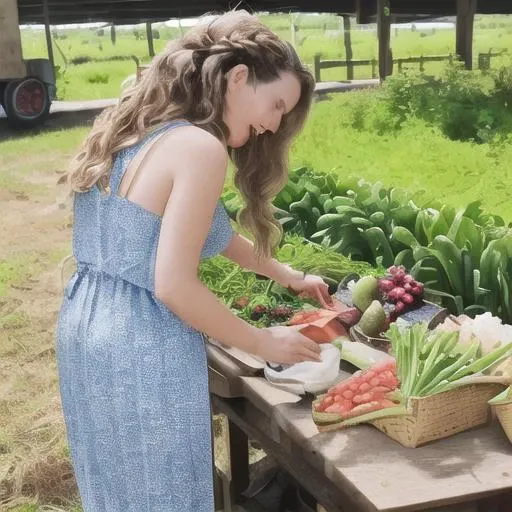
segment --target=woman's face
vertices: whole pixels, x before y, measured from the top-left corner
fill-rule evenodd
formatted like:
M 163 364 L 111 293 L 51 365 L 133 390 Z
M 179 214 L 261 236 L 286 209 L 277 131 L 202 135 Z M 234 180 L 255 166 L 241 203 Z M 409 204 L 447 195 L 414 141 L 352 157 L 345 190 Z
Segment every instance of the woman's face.
M 267 131 L 275 133 L 279 127 L 283 115 L 289 113 L 298 103 L 301 93 L 301 86 L 299 80 L 292 72 L 282 72 L 277 80 L 269 83 L 249 83 L 249 71 L 246 65 L 237 65 L 228 73 L 228 82 L 223 120 L 229 129 L 230 135 L 227 144 L 233 148 L 241 147 L 248 141 L 251 136 L 261 134 Z

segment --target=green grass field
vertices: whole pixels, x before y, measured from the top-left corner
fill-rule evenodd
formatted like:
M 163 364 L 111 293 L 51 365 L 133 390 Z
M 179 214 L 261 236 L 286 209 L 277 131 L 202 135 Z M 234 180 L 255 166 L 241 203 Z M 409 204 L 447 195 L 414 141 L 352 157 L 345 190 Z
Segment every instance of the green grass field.
M 380 135 L 373 131 L 358 128 L 354 120 L 352 105 L 356 102 L 369 105 L 365 113 L 370 112 L 373 92 L 355 92 L 335 96 L 329 101 L 321 102 L 315 106 L 305 130 L 293 147 L 291 161 L 293 166 L 307 165 L 322 171 L 334 169 L 341 176 L 356 176 L 372 182 L 380 181 L 389 186 L 403 187 L 414 193 L 424 189 L 426 197 L 433 196 L 459 208 L 480 197 L 488 210 L 512 221 L 512 205 L 509 192 L 512 181 L 512 144 L 505 144 L 496 151 L 492 145 L 463 142 L 450 140 L 437 129 L 420 120 L 411 120 L 401 130 Z
M 138 27 L 134 29 L 116 29 L 116 45 L 111 43 L 110 30 L 107 26 L 99 36 L 97 29 L 54 30 L 54 51 L 56 63 L 60 68 L 58 80 L 58 99 L 76 100 L 118 97 L 123 79 L 135 72 L 135 62 L 128 58 L 133 55 L 145 62 L 149 61 L 145 27 Z M 296 47 L 302 59 L 311 66 L 316 53 L 320 53 L 324 59 L 345 59 L 341 18 L 330 15 L 317 16 L 307 15 L 298 15 L 293 18 L 299 29 L 295 38 Z M 455 31 L 451 29 L 427 29 L 414 31 L 401 29 L 392 31 L 392 42 L 393 54 L 395 58 L 425 55 L 447 55 L 455 52 Z M 475 60 L 480 52 L 507 50 L 512 48 L 512 16 L 478 17 L 475 25 L 474 40 Z M 378 52 L 375 26 L 358 26 L 352 22 L 352 42 L 354 59 L 376 59 Z M 47 57 L 43 30 L 23 29 L 22 34 L 23 51 L 25 58 Z M 266 15 L 261 19 L 284 39 L 292 40 L 290 27 L 291 17 L 286 15 Z M 154 24 L 153 29 L 158 32 L 159 38 L 154 40 L 155 52 L 163 49 L 167 41 L 179 36 L 179 30 L 159 24 Z M 345 69 L 323 70 L 321 80 L 338 80 L 346 78 Z M 356 67 L 355 78 L 371 78 L 371 67 Z M 425 66 L 429 73 L 437 73 L 443 65 L 432 63 Z M 73 65 L 74 59 L 97 60 Z M 123 57 L 129 59 L 121 61 L 105 61 L 117 57 Z M 493 66 L 498 65 L 498 58 L 492 61 Z

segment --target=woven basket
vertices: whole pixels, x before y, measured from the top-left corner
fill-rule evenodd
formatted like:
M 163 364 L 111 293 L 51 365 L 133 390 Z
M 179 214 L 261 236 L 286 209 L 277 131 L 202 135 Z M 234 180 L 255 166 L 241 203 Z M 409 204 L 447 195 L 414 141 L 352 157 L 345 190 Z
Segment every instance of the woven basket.
M 497 417 L 510 442 L 512 443 L 512 402 L 510 402 L 505 404 L 495 405 L 493 407 Z
M 504 389 L 505 385 L 501 383 L 481 383 L 477 384 L 469 384 L 449 391 L 426 397 L 416 398 L 410 398 L 408 406 L 410 414 L 403 416 L 384 418 L 372 421 L 371 424 L 403 446 L 412 448 L 459 433 L 488 422 L 490 418 L 490 409 L 488 401 Z M 511 408 L 510 424 L 512 428 L 512 410 Z
M 492 409 L 499 421 L 502 427 L 510 442 L 512 443 L 512 399 L 500 399 L 500 395 L 489 401 L 490 402 Z M 502 393 L 506 395 L 506 392 Z

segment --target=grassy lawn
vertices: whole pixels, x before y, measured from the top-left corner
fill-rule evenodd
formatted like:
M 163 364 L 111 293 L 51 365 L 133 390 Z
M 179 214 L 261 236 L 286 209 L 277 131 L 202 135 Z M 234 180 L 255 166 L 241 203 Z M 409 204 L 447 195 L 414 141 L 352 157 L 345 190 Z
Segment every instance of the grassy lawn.
M 361 116 L 369 115 L 372 93 L 366 91 L 334 96 L 330 101 L 320 102 L 315 106 L 305 130 L 293 147 L 291 161 L 293 166 L 309 165 L 320 170 L 335 170 L 341 176 L 356 176 L 371 182 L 382 181 L 385 185 L 405 188 L 412 192 L 424 190 L 427 197 L 433 196 L 456 207 L 461 207 L 479 198 L 489 211 L 512 221 L 512 205 L 509 199 L 509 191 L 512 180 L 512 170 L 509 163 L 512 158 L 512 144 L 506 144 L 497 149 L 487 144 L 477 144 L 448 140 L 438 129 L 428 126 L 424 121 L 412 120 L 399 131 L 379 135 L 374 132 L 358 128 L 358 108 L 354 109 L 354 103 L 362 106 Z

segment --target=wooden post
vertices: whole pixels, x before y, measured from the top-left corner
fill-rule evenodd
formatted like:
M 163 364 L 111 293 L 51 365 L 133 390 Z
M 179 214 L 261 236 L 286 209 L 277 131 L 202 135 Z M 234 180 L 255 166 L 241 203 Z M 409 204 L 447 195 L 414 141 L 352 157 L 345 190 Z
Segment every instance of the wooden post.
M 320 69 L 321 55 L 319 54 L 315 54 L 314 59 L 314 72 L 315 80 L 317 83 L 321 81 L 320 78 Z
M 353 58 L 353 54 L 351 42 L 351 23 L 349 15 L 343 15 L 344 39 L 345 50 L 347 65 L 347 80 L 354 80 L 354 68 L 352 60 Z
M 461 60 L 464 61 L 466 69 L 472 70 L 473 34 L 474 17 L 476 10 L 476 4 L 477 0 L 457 0 L 457 11 L 456 34 L 456 53 Z
M 231 482 L 231 497 L 232 503 L 238 503 L 241 493 L 249 486 L 249 451 L 247 434 L 234 423 L 228 420 L 229 446 Z
M 55 69 L 54 57 L 53 50 L 52 39 L 50 25 L 50 18 L 49 11 L 48 0 L 43 0 L 43 13 L 45 28 L 46 41 L 47 45 L 48 57 L 52 67 L 53 72 Z
M 115 25 L 113 24 L 111 24 L 110 29 L 111 39 L 112 45 L 114 45 L 115 47 L 116 41 L 116 32 Z
M 296 30 L 295 21 L 293 13 L 290 13 L 290 25 L 291 39 L 291 43 L 294 48 L 296 48 Z
M 386 77 L 391 74 L 391 59 L 390 36 L 391 23 L 390 0 L 378 0 L 377 7 L 378 7 L 377 16 L 379 51 L 379 77 L 382 82 Z
M 356 24 L 362 24 L 369 23 L 371 17 L 375 15 L 375 0 L 356 0 Z
M 151 22 L 146 22 L 146 28 L 148 47 L 150 57 L 154 57 L 155 53 L 154 50 L 153 39 L 153 35 L 152 31 Z
M 373 79 L 377 77 L 377 73 L 376 70 L 377 66 L 377 62 L 376 59 L 372 59 L 371 65 L 372 67 L 372 77 Z

